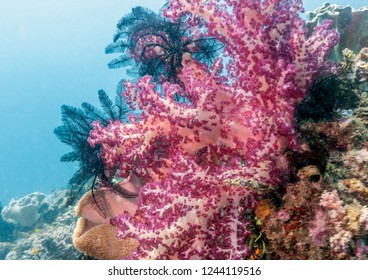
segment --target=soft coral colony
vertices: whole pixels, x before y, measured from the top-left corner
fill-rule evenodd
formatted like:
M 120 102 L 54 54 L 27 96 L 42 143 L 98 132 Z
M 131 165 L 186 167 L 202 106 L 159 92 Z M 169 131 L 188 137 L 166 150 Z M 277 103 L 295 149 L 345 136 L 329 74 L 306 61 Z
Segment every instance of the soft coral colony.
M 289 166 L 286 151 L 299 149 L 295 124 L 295 108 L 307 94 L 308 89 L 317 77 L 330 73 L 333 69 L 327 58 L 332 47 L 338 42 L 339 36 L 337 32 L 329 28 L 331 22 L 325 21 L 307 36 L 306 24 L 298 15 L 303 9 L 301 0 L 239 1 L 215 1 L 171 0 L 163 11 L 163 18 L 138 7 L 120 21 L 114 43 L 108 47 L 109 52 L 124 52 L 123 56 L 109 64 L 124 66 L 129 59 L 134 60 L 141 76 L 136 82 L 124 81 L 114 105 L 102 90 L 99 94 L 104 113 L 84 103 L 83 110 L 67 107 L 63 109 L 63 126 L 56 131 L 61 139 L 75 148 L 75 152 L 64 156 L 64 160 L 81 160 L 81 168 L 73 178 L 72 185 L 82 185 L 93 177 L 92 192 L 85 195 L 79 203 L 78 214 L 82 216 L 75 233 L 75 244 L 83 252 L 99 258 L 166 259 L 240 259 L 257 257 L 261 254 L 253 252 L 256 241 L 254 220 L 250 216 L 268 193 L 276 190 L 288 180 Z M 114 246 L 114 253 L 109 255 L 97 243 L 97 238 L 116 245 L 104 245 L 108 252 Z M 81 241 L 81 237 L 93 230 L 96 234 Z M 221 55 L 214 57 L 220 46 L 224 46 Z M 318 212 L 321 221 L 324 213 Z

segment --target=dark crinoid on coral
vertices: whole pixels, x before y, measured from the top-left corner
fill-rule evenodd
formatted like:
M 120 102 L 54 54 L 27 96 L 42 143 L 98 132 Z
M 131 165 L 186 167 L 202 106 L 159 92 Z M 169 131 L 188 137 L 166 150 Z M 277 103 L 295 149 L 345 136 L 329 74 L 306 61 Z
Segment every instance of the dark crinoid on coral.
M 300 122 L 307 119 L 311 119 L 315 121 L 319 121 L 323 119 L 331 119 L 333 115 L 334 109 L 336 107 L 336 103 L 338 99 L 338 85 L 339 79 L 335 76 L 328 76 L 330 77 L 321 78 L 315 81 L 308 91 L 306 98 L 297 106 L 296 113 L 297 120 Z
M 334 118 L 339 110 L 345 110 L 355 108 L 358 102 L 358 98 L 353 90 L 347 90 L 343 88 L 341 79 L 335 75 L 324 77 L 315 80 L 311 87 L 309 88 L 307 96 L 304 99 L 296 108 L 296 118 L 298 123 L 309 119 L 317 122 Z
M 126 122 L 127 114 L 130 110 L 124 100 L 118 92 L 114 104 L 102 89 L 98 93 L 100 102 L 103 110 L 100 110 L 94 106 L 86 102 L 82 104 L 82 109 L 66 105 L 61 106 L 63 124 L 55 129 L 54 132 L 60 140 L 73 148 L 73 151 L 66 154 L 61 157 L 61 161 L 66 162 L 70 162 L 79 161 L 79 168 L 74 174 L 68 183 L 71 189 L 70 204 L 81 194 L 85 185 L 89 184 L 93 191 L 97 178 L 108 183 L 110 178 L 107 178 L 104 168 L 99 156 L 100 146 L 92 148 L 87 141 L 90 132 L 93 128 L 92 123 L 98 120 L 103 126 L 107 126 L 111 120 L 121 120 Z
M 138 76 L 151 75 L 157 80 L 178 83 L 177 76 L 182 66 L 182 62 L 184 54 L 189 54 L 196 60 L 206 63 L 211 63 L 222 48 L 222 44 L 212 37 L 206 37 L 201 33 L 192 33 L 190 28 L 185 19 L 175 22 L 170 21 L 148 9 L 140 7 L 132 8 L 131 13 L 122 17 L 117 26 L 117 31 L 113 38 L 113 42 L 106 47 L 105 53 L 124 53 L 109 63 L 108 66 L 113 69 L 132 65 L 136 66 Z

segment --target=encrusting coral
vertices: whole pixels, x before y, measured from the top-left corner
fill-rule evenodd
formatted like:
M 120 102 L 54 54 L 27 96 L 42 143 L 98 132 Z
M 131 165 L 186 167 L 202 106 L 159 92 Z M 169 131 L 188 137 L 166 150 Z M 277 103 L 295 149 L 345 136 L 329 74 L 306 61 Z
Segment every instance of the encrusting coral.
M 299 180 L 296 183 L 290 184 L 286 187 L 286 193 L 282 200 L 282 206 L 274 211 L 262 224 L 262 230 L 267 238 L 268 248 L 267 254 L 272 258 L 291 259 L 320 259 L 321 255 L 324 251 L 322 247 L 325 243 L 324 231 L 316 230 L 321 226 L 313 220 L 315 216 L 323 215 L 323 213 L 315 210 L 315 205 L 319 203 L 320 197 L 322 190 L 322 176 L 318 168 L 314 166 L 307 166 L 298 171 L 297 175 Z M 312 228 L 307 228 L 309 223 Z

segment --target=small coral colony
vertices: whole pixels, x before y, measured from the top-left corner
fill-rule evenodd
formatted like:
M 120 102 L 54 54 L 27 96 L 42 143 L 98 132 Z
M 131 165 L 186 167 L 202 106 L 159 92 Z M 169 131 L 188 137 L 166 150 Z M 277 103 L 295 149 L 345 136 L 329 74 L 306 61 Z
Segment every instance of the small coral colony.
M 366 259 L 368 254 L 368 133 L 368 10 L 326 4 L 309 15 L 308 25 L 299 15 L 304 9 L 300 0 L 210 0 L 170 0 L 158 14 L 141 7 L 134 8 L 118 22 L 113 42 L 106 47 L 106 53 L 117 53 L 118 57 L 109 63 L 110 68 L 125 68 L 131 78 L 118 82 L 116 99 L 112 101 L 104 91 L 98 91 L 101 109 L 84 102 L 80 108 L 62 105 L 62 125 L 54 130 L 61 141 L 71 146 L 73 151 L 63 156 L 62 161 L 78 161 L 80 167 L 69 182 L 71 188 L 70 203 L 78 200 L 76 211 L 79 218 L 73 234 L 73 245 L 85 255 L 98 259 Z

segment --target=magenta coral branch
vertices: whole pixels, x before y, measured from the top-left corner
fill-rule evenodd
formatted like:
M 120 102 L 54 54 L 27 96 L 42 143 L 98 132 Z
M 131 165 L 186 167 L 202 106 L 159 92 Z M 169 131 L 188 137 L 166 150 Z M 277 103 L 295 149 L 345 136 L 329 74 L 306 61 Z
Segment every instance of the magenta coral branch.
M 202 169 L 195 163 L 186 159 L 178 154 L 173 169 L 175 173 L 169 173 L 164 184 L 152 183 L 146 184 L 141 193 L 141 199 L 138 205 L 139 210 L 134 217 L 126 214 L 119 217 L 113 222 L 119 226 L 118 237 L 131 237 L 138 240 L 141 245 L 133 255 L 132 258 L 161 259 L 173 258 L 186 259 L 211 258 L 238 259 L 246 254 L 246 248 L 242 246 L 244 242 L 243 238 L 247 233 L 246 227 L 247 223 L 241 216 L 246 206 L 244 199 L 250 192 L 241 187 L 230 187 L 225 180 L 219 181 L 217 176 Z M 223 206 L 223 212 L 218 212 Z

